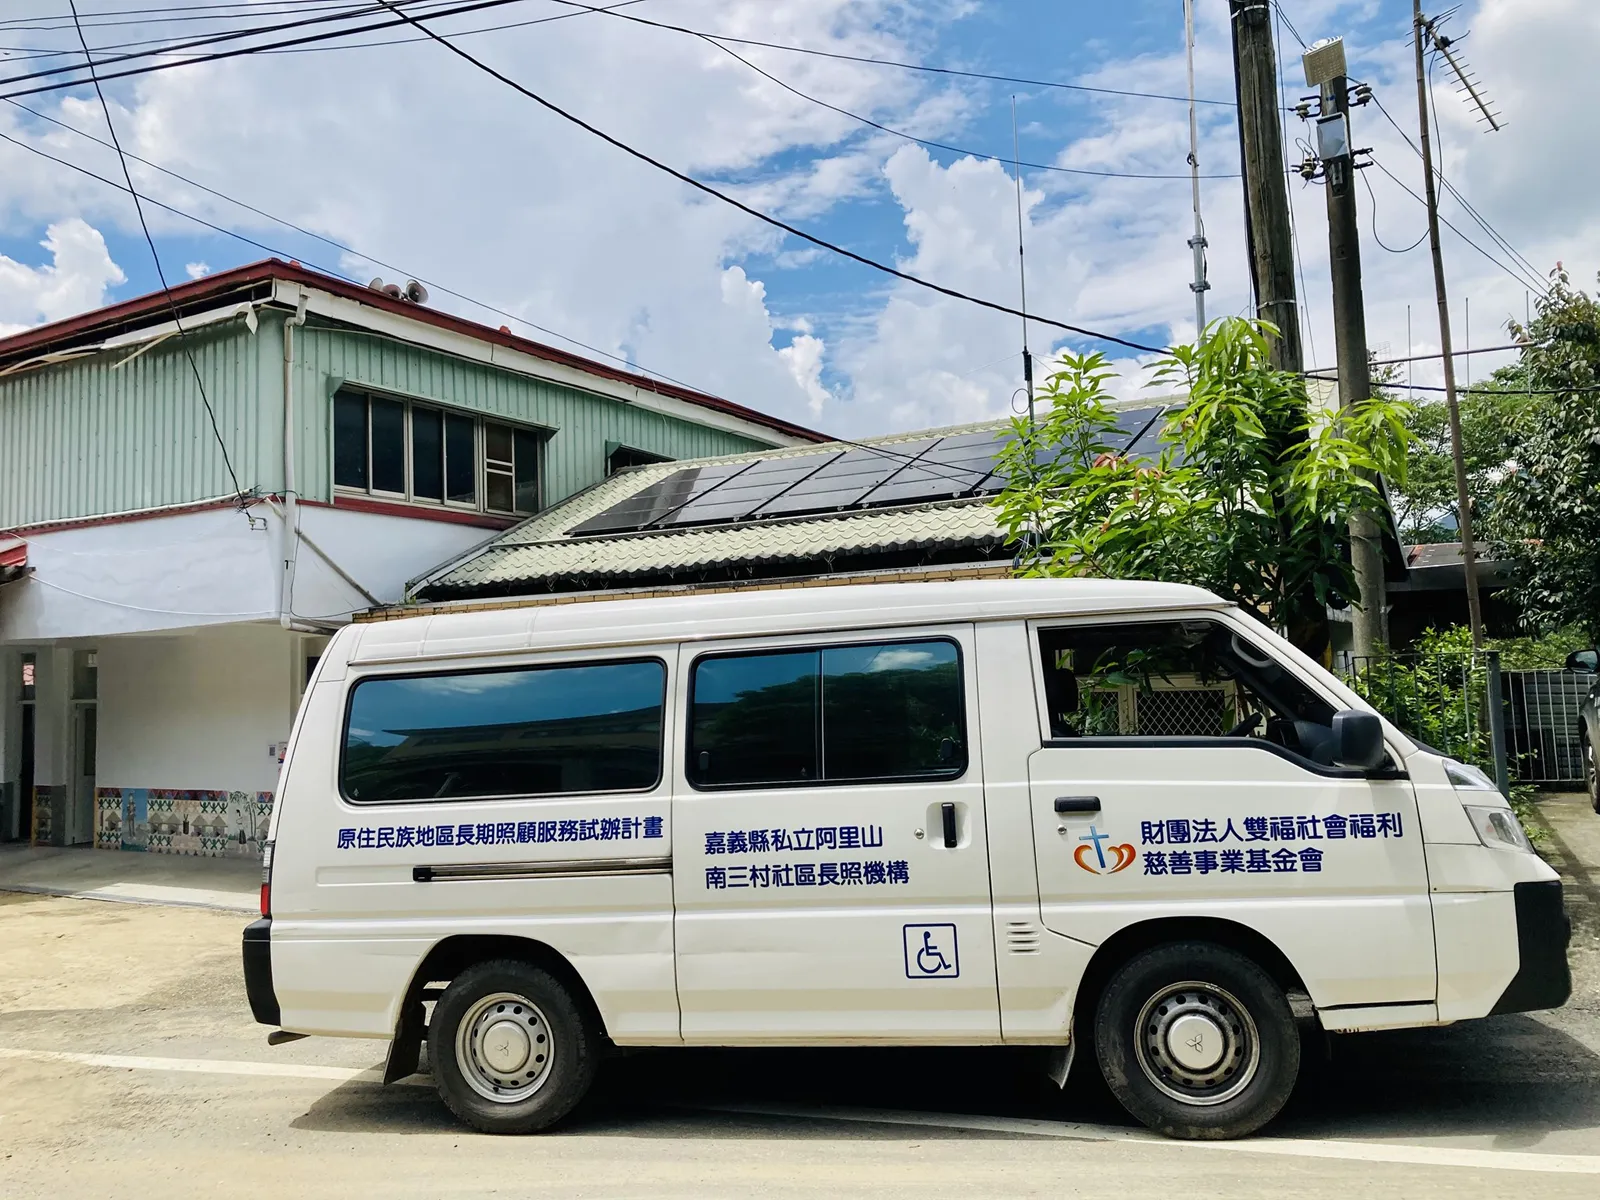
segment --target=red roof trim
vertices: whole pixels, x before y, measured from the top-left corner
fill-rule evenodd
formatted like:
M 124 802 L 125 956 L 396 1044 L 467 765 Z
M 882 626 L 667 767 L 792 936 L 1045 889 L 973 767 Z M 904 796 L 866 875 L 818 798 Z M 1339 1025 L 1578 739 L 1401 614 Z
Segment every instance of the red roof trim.
M 27 542 L 18 542 L 0 549 L 0 569 L 25 567 L 27 563 Z
M 501 530 L 509 529 L 527 518 L 508 516 L 353 496 L 337 495 L 332 503 L 308 500 L 300 501 L 302 507 L 317 507 L 472 526 L 486 529 Z
M 610 366 L 532 340 L 424 306 L 413 304 L 302 266 L 272 258 L 211 275 L 171 287 L 171 301 L 181 307 L 211 299 L 221 299 L 229 292 L 278 280 L 301 284 L 384 311 L 604 378 L 622 382 L 745 420 L 802 440 L 821 442 L 830 440 L 826 435 L 724 399 Z M 86 335 L 145 318 L 164 318 L 170 308 L 165 294 L 152 293 L 0 339 L 0 360 L 42 353 L 62 342 L 79 340 Z

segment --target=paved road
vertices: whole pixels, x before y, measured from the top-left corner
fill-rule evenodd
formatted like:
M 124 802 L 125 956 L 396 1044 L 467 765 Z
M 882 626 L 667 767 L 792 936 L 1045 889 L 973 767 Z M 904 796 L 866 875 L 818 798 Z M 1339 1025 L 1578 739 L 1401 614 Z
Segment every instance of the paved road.
M 1125 1197 L 1299 1195 L 1380 1197 L 1600 1196 L 1600 901 L 1585 863 L 1600 863 L 1600 819 L 1571 801 L 1545 805 L 1554 836 L 1548 851 L 1577 889 L 1579 994 L 1559 1013 L 1498 1018 L 1445 1029 L 1340 1038 L 1267 1138 L 1207 1147 L 1160 1142 L 1131 1127 L 1092 1078 L 1076 1077 L 1063 1094 L 1042 1080 L 1029 1054 L 1003 1051 L 651 1052 L 612 1062 L 597 1093 L 562 1133 L 510 1140 L 475 1136 L 454 1123 L 423 1078 L 383 1089 L 367 1073 L 381 1060 L 381 1044 L 313 1039 L 270 1050 L 246 1011 L 236 956 L 241 917 L 216 911 L 0 893 L 0 1197 L 363 1196 L 390 1198 L 497 1194 L 550 1196 L 962 1196 L 1115 1195 Z

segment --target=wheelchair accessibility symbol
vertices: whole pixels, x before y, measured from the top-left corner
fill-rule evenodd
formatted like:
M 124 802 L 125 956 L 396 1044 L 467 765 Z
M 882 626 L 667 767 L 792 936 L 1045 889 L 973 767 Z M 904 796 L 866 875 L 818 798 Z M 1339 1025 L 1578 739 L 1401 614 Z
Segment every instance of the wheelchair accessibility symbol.
M 903 927 L 905 969 L 907 977 L 912 979 L 959 978 L 956 925 L 952 924 L 930 924 L 926 925 L 907 925 Z

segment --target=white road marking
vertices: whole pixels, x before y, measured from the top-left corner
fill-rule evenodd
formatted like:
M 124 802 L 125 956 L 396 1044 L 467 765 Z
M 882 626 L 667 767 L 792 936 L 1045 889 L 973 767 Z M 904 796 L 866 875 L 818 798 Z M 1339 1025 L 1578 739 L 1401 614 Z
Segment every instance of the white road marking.
M 129 883 L 113 883 L 86 889 L 76 889 L 60 886 L 4 883 L 0 890 L 76 899 L 161 906 L 194 907 L 244 913 L 259 912 L 259 898 L 255 893 L 161 885 Z
M 1551 1154 L 1384 1142 L 1364 1142 L 1335 1139 L 1304 1139 L 1263 1136 L 1234 1141 L 1178 1141 L 1137 1130 L 1031 1119 L 846 1108 L 749 1105 L 696 1106 L 725 1113 L 1024 1134 L 1080 1141 L 1129 1142 L 1170 1148 L 1400 1164 L 1552 1173 L 1600 1175 L 1600 1155 Z
M 381 1068 L 350 1068 L 288 1063 L 274 1063 L 234 1060 L 189 1059 L 164 1057 L 80 1053 L 6 1048 L 0 1048 L 0 1058 L 35 1060 L 120 1070 L 147 1070 L 189 1073 L 202 1073 L 304 1079 L 341 1082 L 358 1081 L 382 1082 Z
M 1078 1141 L 1134 1143 L 1149 1147 L 1414 1165 L 1600 1176 L 1600 1155 L 1549 1154 L 1408 1143 L 1262 1137 L 1233 1141 L 1175 1141 L 1139 1130 L 1033 1119 L 869 1109 L 760 1105 L 695 1105 L 695 1110 L 733 1114 L 1008 1133 Z M 340 1082 L 382 1082 L 382 1068 L 355 1068 L 268 1062 L 81 1053 L 0 1047 L 0 1059 L 18 1059 L 114 1069 L 233 1075 Z M 415 1086 L 429 1086 L 416 1078 L 406 1081 Z

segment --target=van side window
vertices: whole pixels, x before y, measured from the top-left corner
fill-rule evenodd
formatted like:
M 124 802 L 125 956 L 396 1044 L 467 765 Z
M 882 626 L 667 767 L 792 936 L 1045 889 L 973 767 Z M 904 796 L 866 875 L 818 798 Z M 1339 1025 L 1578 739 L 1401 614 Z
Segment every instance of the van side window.
M 367 678 L 355 685 L 349 702 L 341 774 L 342 791 L 350 800 L 368 803 L 649 790 L 660 780 L 666 669 L 659 659 L 592 664 Z
M 1322 765 L 1331 764 L 1335 747 L 1331 728 L 1333 708 L 1269 655 L 1229 627 L 1213 621 L 1193 620 L 1062 627 L 1040 630 L 1039 643 L 1051 739 L 1110 737 L 1261 738 Z
M 691 683 L 692 716 L 686 769 L 689 780 L 695 787 L 730 787 L 957 777 L 967 764 L 960 657 L 957 646 L 944 638 L 702 657 L 695 663 Z

